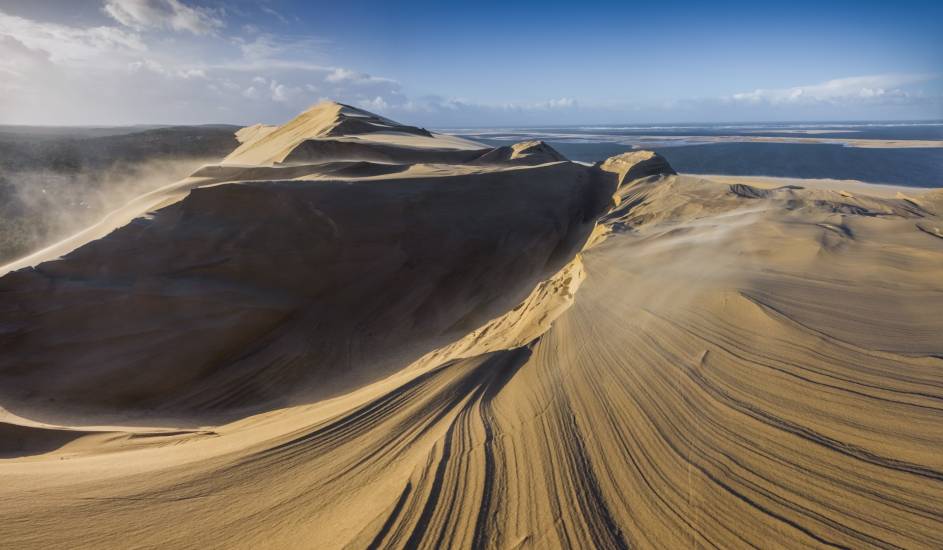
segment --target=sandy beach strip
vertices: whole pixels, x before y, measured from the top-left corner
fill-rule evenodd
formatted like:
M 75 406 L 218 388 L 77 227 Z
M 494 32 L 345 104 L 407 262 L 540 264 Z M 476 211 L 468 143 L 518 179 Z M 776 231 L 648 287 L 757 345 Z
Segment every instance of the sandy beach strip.
M 907 196 L 917 196 L 936 189 L 932 188 L 875 183 L 871 183 L 850 179 L 808 178 L 798 178 L 763 176 L 747 176 L 733 175 L 684 173 L 684 175 L 712 180 L 716 182 L 730 184 L 748 184 L 756 187 L 767 188 L 773 188 L 791 185 L 807 188 L 839 190 L 854 193 L 860 193 L 882 197 L 895 197 L 899 194 Z
M 631 136 L 629 140 L 637 140 L 640 145 L 651 146 L 650 142 L 656 142 L 670 146 L 674 141 L 680 145 L 704 144 L 713 143 L 784 143 L 807 144 L 825 144 L 842 145 L 847 147 L 870 148 L 943 148 L 943 140 L 892 140 L 870 139 L 852 139 L 809 137 L 757 136 L 730 135 L 726 136 L 666 135 L 642 135 L 640 136 Z

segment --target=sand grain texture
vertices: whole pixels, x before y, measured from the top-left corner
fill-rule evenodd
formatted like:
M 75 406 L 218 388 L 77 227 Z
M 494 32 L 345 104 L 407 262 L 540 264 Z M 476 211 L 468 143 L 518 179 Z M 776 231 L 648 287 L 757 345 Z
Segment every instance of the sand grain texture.
M 240 132 L 241 147 L 223 163 L 140 200 L 113 216 L 108 227 L 11 266 L 0 287 L 0 543 L 8 548 L 750 548 L 936 548 L 943 532 L 943 249 L 941 194 L 867 195 L 867 190 L 728 182 L 678 174 L 654 153 L 634 152 L 589 167 L 570 162 L 544 143 L 526 143 L 494 149 L 407 127 L 340 104 L 321 104 L 280 128 L 253 127 Z

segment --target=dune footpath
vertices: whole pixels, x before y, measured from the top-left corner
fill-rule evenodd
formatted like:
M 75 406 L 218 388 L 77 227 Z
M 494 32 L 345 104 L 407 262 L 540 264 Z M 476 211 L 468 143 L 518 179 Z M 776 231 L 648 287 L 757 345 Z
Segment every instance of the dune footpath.
M 495 148 L 409 126 L 337 103 L 321 103 L 281 127 L 254 126 L 236 133 L 242 145 L 219 163 L 130 202 L 94 227 L 0 271 L 0 545 L 12 548 L 563 548 L 938 547 L 943 525 L 943 191 L 869 194 L 866 186 L 736 181 L 677 174 L 658 154 L 636 150 L 590 166 L 574 163 L 540 141 Z

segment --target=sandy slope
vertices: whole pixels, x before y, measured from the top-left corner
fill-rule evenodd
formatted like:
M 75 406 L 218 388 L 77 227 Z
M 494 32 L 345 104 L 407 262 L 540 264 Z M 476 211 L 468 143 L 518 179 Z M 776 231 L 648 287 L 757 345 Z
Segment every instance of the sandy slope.
M 252 548 L 429 547 L 652 547 L 936 547 L 943 524 L 943 245 L 940 191 L 900 198 L 837 190 L 724 183 L 674 174 L 658 155 L 636 151 L 591 168 L 567 162 L 549 147 L 535 142 L 483 152 L 459 165 L 442 163 L 449 145 L 432 146 L 428 162 L 414 162 L 420 130 L 358 114 L 349 139 L 403 148 L 404 161 L 357 160 L 206 168 L 163 208 L 64 257 L 0 279 L 0 378 L 6 412 L 0 419 L 0 540 L 13 548 L 192 547 Z M 315 108 L 314 128 L 295 144 L 335 140 L 344 106 Z M 293 153 L 266 139 L 279 131 L 255 129 L 241 154 L 268 159 Z M 358 123 L 384 124 L 376 141 Z

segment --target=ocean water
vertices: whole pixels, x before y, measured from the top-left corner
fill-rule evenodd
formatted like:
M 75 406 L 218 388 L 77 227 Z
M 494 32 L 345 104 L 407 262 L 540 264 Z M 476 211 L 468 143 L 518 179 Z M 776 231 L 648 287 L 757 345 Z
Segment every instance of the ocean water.
M 678 172 L 738 175 L 758 175 L 779 177 L 853 179 L 873 183 L 926 187 L 943 187 L 943 148 L 867 148 L 835 143 L 776 143 L 735 141 L 739 138 L 763 137 L 841 139 L 913 140 L 943 140 L 943 122 L 857 122 L 852 123 L 734 124 L 691 125 L 631 125 L 525 128 L 451 129 L 446 131 L 493 145 L 504 145 L 518 141 L 543 139 L 572 160 L 593 162 L 634 149 L 650 149 L 662 154 Z M 704 139 L 721 139 L 725 141 L 704 143 Z

